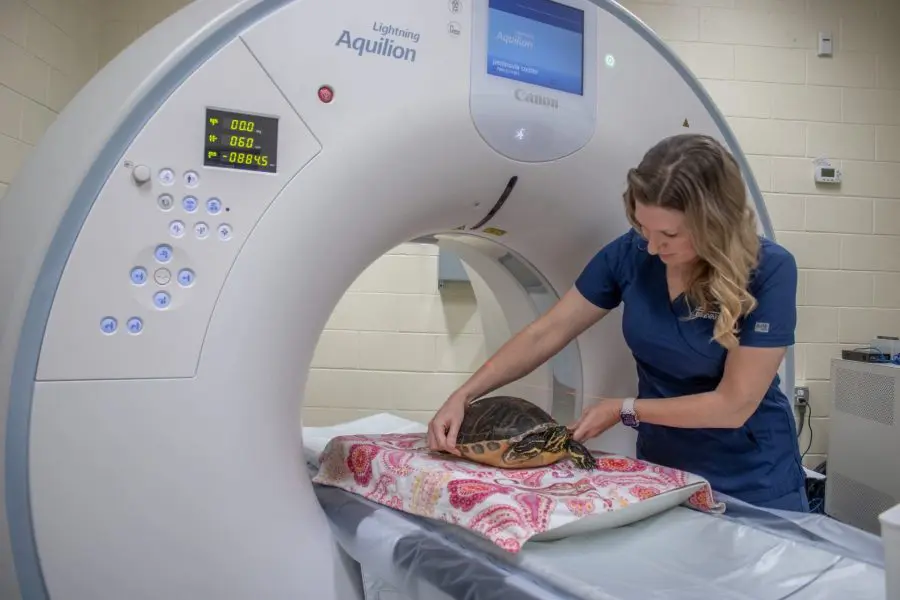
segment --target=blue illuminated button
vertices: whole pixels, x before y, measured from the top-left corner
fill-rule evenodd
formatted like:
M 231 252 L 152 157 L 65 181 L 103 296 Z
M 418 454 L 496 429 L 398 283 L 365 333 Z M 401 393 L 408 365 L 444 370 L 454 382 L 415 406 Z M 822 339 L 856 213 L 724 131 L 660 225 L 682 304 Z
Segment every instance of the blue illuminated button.
M 106 317 L 101 320 L 101 329 L 105 334 L 110 335 L 114 333 L 117 329 L 118 324 L 116 319 L 112 317 Z
M 133 317 L 128 320 L 126 325 L 127 329 L 130 333 L 135 335 L 140 333 L 143 329 L 143 322 L 139 317 Z
M 156 247 L 155 254 L 156 260 L 161 263 L 165 263 L 169 262 L 172 258 L 173 252 L 172 247 L 166 244 L 162 244 Z
M 192 213 L 196 211 L 198 206 L 198 201 L 195 197 L 191 196 L 187 196 L 183 198 L 182 204 L 185 211 Z
M 209 214 L 214 215 L 220 213 L 222 209 L 222 205 L 221 201 L 217 198 L 210 198 L 207 202 L 207 210 Z
M 131 270 L 130 277 L 132 282 L 136 285 L 143 285 L 147 280 L 148 274 L 146 269 L 142 267 L 135 267 Z
M 171 298 L 168 292 L 160 291 L 155 294 L 153 298 L 154 304 L 157 308 L 161 309 L 165 309 L 169 306 L 171 302 Z
M 178 281 L 180 285 L 184 287 L 188 287 L 192 285 L 195 280 L 195 276 L 194 272 L 190 269 L 181 269 L 178 274 Z

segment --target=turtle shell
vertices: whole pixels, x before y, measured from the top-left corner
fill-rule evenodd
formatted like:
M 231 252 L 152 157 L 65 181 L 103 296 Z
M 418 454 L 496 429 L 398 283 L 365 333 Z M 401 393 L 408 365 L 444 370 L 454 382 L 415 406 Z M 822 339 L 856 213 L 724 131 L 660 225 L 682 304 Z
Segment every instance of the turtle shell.
M 470 404 L 466 411 L 457 436 L 457 443 L 463 445 L 510 440 L 528 433 L 542 426 L 557 424 L 548 413 L 533 403 L 518 397 L 508 396 L 495 396 L 478 399 Z
M 561 426 L 545 411 L 536 405 L 524 399 L 510 396 L 495 396 L 478 399 L 467 408 L 457 436 L 457 447 L 464 458 L 480 463 L 501 468 L 534 468 L 554 463 L 570 455 L 567 430 Z M 525 446 L 531 447 L 527 452 L 516 450 Z M 546 443 L 555 436 L 557 443 Z

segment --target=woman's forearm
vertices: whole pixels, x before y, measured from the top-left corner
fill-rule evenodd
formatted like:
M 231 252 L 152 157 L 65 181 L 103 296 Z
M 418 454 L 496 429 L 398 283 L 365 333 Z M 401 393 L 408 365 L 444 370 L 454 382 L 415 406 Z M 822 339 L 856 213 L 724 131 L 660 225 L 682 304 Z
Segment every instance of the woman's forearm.
M 562 349 L 567 343 L 563 336 L 555 335 L 553 331 L 538 322 L 530 325 L 509 340 L 479 369 L 469 379 L 459 390 L 467 403 L 528 375 Z
M 609 311 L 589 303 L 574 286 L 552 309 L 533 322 L 509 340 L 477 371 L 451 396 L 467 403 L 521 378 L 529 374 L 560 351 L 567 344 L 593 324 L 603 318 Z
M 727 397 L 720 390 L 711 392 L 666 399 L 637 399 L 634 406 L 637 417 L 641 422 L 678 428 L 716 428 L 731 429 L 741 427 L 753 413 L 755 406 L 749 406 L 747 402 L 736 401 Z
M 785 352 L 785 348 L 759 348 L 742 346 L 729 351 L 722 381 L 712 392 L 659 400 L 647 399 L 635 401 L 635 410 L 639 420 L 649 423 L 679 428 L 740 428 L 755 413 L 776 373 Z

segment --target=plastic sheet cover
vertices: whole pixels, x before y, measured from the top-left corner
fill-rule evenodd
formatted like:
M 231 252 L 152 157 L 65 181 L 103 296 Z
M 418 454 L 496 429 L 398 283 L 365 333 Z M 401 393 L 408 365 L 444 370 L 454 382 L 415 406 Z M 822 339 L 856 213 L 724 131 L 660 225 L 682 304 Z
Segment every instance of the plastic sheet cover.
M 473 533 L 453 525 L 400 512 L 339 489 L 318 485 L 314 487 L 340 546 L 361 565 L 367 575 L 377 577 L 410 598 L 420 600 L 529 600 L 533 599 L 640 600 L 884 600 L 886 592 L 881 539 L 820 515 L 760 509 L 721 495 L 729 508 L 724 515 L 708 515 L 681 506 L 631 525 L 551 542 L 528 542 L 518 555 L 510 555 Z M 306 454 L 312 470 L 321 444 Z M 374 433 L 371 427 L 355 431 Z

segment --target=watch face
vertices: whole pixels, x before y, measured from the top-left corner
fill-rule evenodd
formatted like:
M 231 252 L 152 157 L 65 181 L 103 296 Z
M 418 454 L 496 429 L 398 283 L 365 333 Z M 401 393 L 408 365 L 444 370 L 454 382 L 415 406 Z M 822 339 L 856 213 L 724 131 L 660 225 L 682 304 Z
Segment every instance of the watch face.
M 635 415 L 629 414 L 622 414 L 622 420 L 625 425 L 629 427 L 634 427 L 636 424 L 636 420 Z

